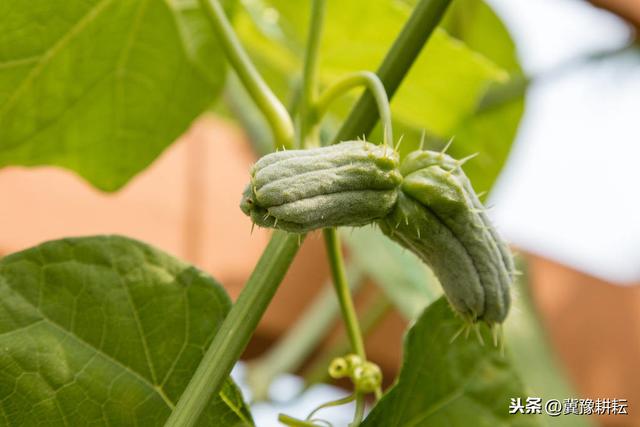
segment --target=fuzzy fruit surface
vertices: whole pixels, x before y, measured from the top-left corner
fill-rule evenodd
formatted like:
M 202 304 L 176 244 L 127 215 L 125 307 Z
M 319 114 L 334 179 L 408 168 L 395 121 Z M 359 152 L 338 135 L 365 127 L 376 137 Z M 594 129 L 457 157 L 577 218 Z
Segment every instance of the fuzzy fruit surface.
M 415 253 L 434 270 L 450 303 L 463 317 L 472 322 L 482 320 L 492 324 L 504 321 L 510 306 L 510 288 L 513 281 L 514 266 L 511 254 L 507 246 L 497 233 L 486 215 L 483 207 L 461 167 L 462 163 L 443 153 L 421 150 L 409 154 L 400 166 L 403 177 L 400 196 L 392 212 L 378 223 L 382 231 L 393 240 Z
M 482 205 L 461 167 L 465 160 L 457 160 L 441 152 L 418 150 L 411 153 L 400 163 L 397 152 L 389 148 L 361 141 L 348 141 L 336 145 L 306 150 L 280 151 L 263 157 L 251 168 L 251 181 L 244 191 L 241 208 L 257 225 L 301 233 L 320 228 L 343 226 L 360 226 L 376 222 L 385 235 L 414 253 L 434 270 L 452 307 L 471 323 L 481 320 L 491 324 L 504 322 L 510 306 L 510 290 L 514 274 L 514 265 L 510 251 L 489 220 Z
M 251 170 L 251 181 L 243 193 L 241 208 L 259 226 L 277 228 L 287 231 L 301 233 L 324 227 L 347 226 L 359 226 L 368 224 L 387 215 L 395 204 L 402 178 L 398 168 L 399 156 L 390 148 L 362 141 L 347 141 L 336 145 L 305 150 L 295 150 L 275 152 L 263 157 L 255 163 Z

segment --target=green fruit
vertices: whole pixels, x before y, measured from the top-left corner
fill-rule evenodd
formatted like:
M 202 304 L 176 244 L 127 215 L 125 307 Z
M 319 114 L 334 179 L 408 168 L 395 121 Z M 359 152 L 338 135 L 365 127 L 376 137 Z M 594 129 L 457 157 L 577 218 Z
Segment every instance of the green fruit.
M 312 149 L 276 152 L 263 157 L 251 168 L 251 182 L 243 194 L 241 209 L 259 226 L 277 228 L 292 232 L 305 232 L 324 227 L 365 225 L 385 216 L 394 207 L 402 177 L 398 170 L 398 156 L 392 149 L 361 141 L 348 141 L 336 145 Z
M 510 306 L 510 287 L 513 280 L 514 266 L 510 251 L 494 229 L 461 166 L 464 161 L 456 160 L 443 153 L 421 150 L 410 153 L 400 165 L 397 153 L 386 147 L 360 141 L 349 141 L 332 146 L 306 150 L 283 151 L 264 156 L 251 168 L 251 182 L 243 194 L 241 208 L 257 225 L 302 233 L 319 228 L 341 226 L 359 226 L 376 222 L 387 236 L 413 252 L 432 268 L 442 284 L 446 296 L 455 310 L 471 322 L 482 320 L 490 324 L 503 322 Z
M 510 288 L 513 278 L 513 262 L 508 248 L 498 235 L 485 214 L 482 206 L 461 168 L 461 163 L 442 153 L 427 151 L 417 151 L 410 154 L 402 163 L 400 169 L 404 177 L 399 198 L 394 209 L 389 215 L 378 222 L 382 231 L 392 239 L 413 252 L 431 266 L 443 286 L 444 292 L 454 309 L 470 321 L 483 320 L 491 324 L 503 322 L 510 306 Z

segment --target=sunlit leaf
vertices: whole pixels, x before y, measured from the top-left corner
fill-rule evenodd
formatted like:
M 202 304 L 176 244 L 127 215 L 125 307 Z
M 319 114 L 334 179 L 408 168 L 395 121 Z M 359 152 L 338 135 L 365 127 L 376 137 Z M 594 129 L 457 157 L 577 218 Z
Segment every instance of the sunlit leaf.
M 19 2 L 2 2 L 0 8 L 0 165 L 57 165 L 73 170 L 99 188 L 110 191 L 118 189 L 153 160 L 186 129 L 190 122 L 214 100 L 223 86 L 225 63 L 211 31 L 193 8 L 194 0 L 175 0 L 171 5 L 164 1 L 67 0 L 63 1 L 34 0 Z
M 470 8 L 455 4 L 448 13 L 444 28 L 436 31 L 413 66 L 392 102 L 396 138 L 403 136 L 402 153 L 416 149 L 423 129 L 427 134 L 427 148 L 441 149 L 451 137 L 456 137 L 450 153 L 459 158 L 479 151 L 479 157 L 467 165 L 467 172 L 478 191 L 489 190 L 505 162 L 523 110 L 522 96 L 507 105 L 494 105 L 491 111 L 480 107 L 487 92 L 496 85 L 507 84 L 520 73 L 514 45 L 504 26 L 487 5 L 480 1 L 473 1 Z M 375 70 L 412 10 L 411 2 L 390 1 L 368 2 L 365 8 L 356 0 L 329 0 L 321 47 L 320 76 L 325 86 L 348 72 L 365 69 Z M 247 12 L 237 14 L 236 25 L 252 56 L 283 99 L 289 99 L 297 86 L 308 23 L 309 3 L 280 0 L 250 0 L 243 3 Z M 338 102 L 332 111 L 338 122 L 350 109 L 346 102 Z M 382 139 L 378 131 L 371 137 L 373 141 Z

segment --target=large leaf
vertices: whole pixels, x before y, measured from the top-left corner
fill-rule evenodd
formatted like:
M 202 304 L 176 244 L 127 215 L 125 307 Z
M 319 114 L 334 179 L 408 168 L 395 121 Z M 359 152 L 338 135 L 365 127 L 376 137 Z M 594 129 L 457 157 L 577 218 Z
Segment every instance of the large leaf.
M 193 0 L 174 0 L 171 4 L 158 0 L 60 0 L 4 1 L 0 6 L 0 165 L 58 165 L 73 170 L 103 190 L 116 190 L 144 168 L 181 134 L 194 118 L 208 106 L 223 86 L 225 64 L 210 28 L 205 25 Z
M 414 326 L 409 331 L 405 340 L 403 365 L 397 383 L 388 391 L 366 419 L 363 426 L 408 427 L 413 426 L 446 427 L 489 426 L 539 426 L 540 415 L 510 415 L 508 410 L 510 399 L 519 397 L 525 400 L 527 395 L 522 384 L 510 362 L 499 350 L 491 345 L 491 334 L 486 326 L 481 325 L 481 333 L 486 344 L 482 346 L 473 335 L 467 339 L 460 337 L 451 344 L 451 339 L 463 324 L 462 320 L 455 316 L 445 299 L 441 298 L 426 309 Z
M 386 294 L 403 316 L 408 320 L 413 320 L 432 302 L 443 293 L 436 278 L 424 263 L 414 255 L 404 249 L 375 229 L 366 227 L 362 227 L 345 231 L 342 236 L 349 249 L 350 261 L 364 271 Z
M 455 0 L 450 6 L 443 20 L 442 24 L 449 34 L 465 43 L 468 47 L 481 54 L 510 73 L 520 73 L 521 69 L 518 59 L 515 45 L 505 26 L 499 18 L 484 1 L 472 0 Z
M 448 153 L 460 159 L 472 154 L 478 154 L 477 158 L 465 165 L 465 171 L 478 191 L 489 191 L 504 165 L 517 132 L 518 126 L 524 110 L 524 91 L 521 84 L 523 79 L 515 45 L 504 24 L 485 2 L 478 0 L 456 0 L 451 5 L 441 24 L 449 35 L 463 43 L 477 55 L 482 56 L 501 68 L 508 75 L 508 79 L 492 82 L 475 98 L 473 107 L 460 116 L 455 125 L 445 133 L 434 133 L 429 126 L 424 126 L 427 131 L 427 146 L 434 149 L 441 149 L 451 137 L 455 139 L 450 147 Z M 403 154 L 416 148 L 422 129 L 400 117 L 397 124 L 399 131 L 405 134 L 407 143 L 402 148 Z M 449 84 L 456 85 L 455 79 Z
M 453 156 L 462 157 L 475 153 L 479 153 L 478 157 L 464 167 L 478 191 L 489 191 L 505 163 L 524 111 L 524 91 L 520 89 L 523 78 L 515 45 L 507 29 L 503 23 L 485 2 L 476 0 L 455 0 L 445 17 L 443 24 L 450 34 L 462 41 L 472 49 L 489 59 L 509 73 L 509 80 L 492 84 L 478 101 L 473 111 L 459 122 L 451 134 L 455 139 L 450 152 Z
M 421 127 L 426 127 L 437 133 L 444 133 L 452 128 L 463 115 L 474 107 L 474 103 L 489 82 L 506 79 L 507 75 L 498 67 L 480 55 L 476 55 L 463 44 L 453 39 L 442 30 L 438 30 L 429 41 L 425 50 L 415 63 L 406 80 L 393 101 L 394 113 Z M 320 67 L 323 81 L 327 83 L 351 71 L 376 68 L 389 48 L 408 17 L 411 9 L 401 2 L 393 1 L 368 2 L 365 8 L 360 1 L 350 0 L 343 1 L 331 0 L 327 2 L 326 27 L 322 38 Z M 271 0 L 266 2 L 278 12 L 282 43 L 278 43 L 278 38 L 268 36 L 279 32 L 266 32 L 264 22 L 258 29 L 239 14 L 237 25 L 250 50 L 258 57 L 263 57 L 281 73 L 290 74 L 299 68 L 301 54 L 308 25 L 309 2 L 293 2 L 285 0 Z M 254 21 L 264 15 L 254 10 L 252 14 Z
M 169 415 L 229 309 L 230 301 L 220 286 L 202 272 L 140 242 L 116 236 L 69 239 L 49 242 L 28 250 L 8 256 L 0 262 L 0 425 L 15 426 L 51 425 L 55 426 L 114 425 L 161 426 Z M 236 387 L 229 379 L 219 395 L 212 398 L 199 424 L 226 426 L 254 425 Z
M 490 87 L 509 82 L 512 75 L 519 71 L 512 41 L 501 22 L 485 4 L 478 0 L 473 0 L 474 6 L 467 9 L 464 21 L 457 19 L 457 28 L 465 28 L 464 32 L 456 30 L 450 24 L 445 27 L 452 35 L 440 28 L 436 31 L 419 57 L 392 102 L 396 136 L 405 135 L 401 151 L 405 153 L 417 147 L 422 130 L 426 128 L 431 148 L 441 148 L 452 135 L 456 137 L 451 153 L 459 158 L 480 151 L 480 157 L 468 165 L 467 172 L 478 188 L 489 189 L 504 163 L 522 112 L 522 104 L 505 113 L 499 112 L 498 117 L 477 117 L 481 102 Z M 322 83 L 327 84 L 350 71 L 376 68 L 411 11 L 411 5 L 397 1 L 368 2 L 366 6 L 355 0 L 329 0 L 324 34 L 322 39 L 320 71 Z M 264 73 L 282 97 L 289 97 L 299 71 L 308 23 L 309 2 L 295 2 L 283 0 L 245 2 L 248 13 L 237 13 L 236 25 L 248 48 Z M 334 111 L 340 119 L 348 110 L 347 104 L 338 103 Z M 453 16 L 464 7 L 456 7 L 447 16 Z M 371 139 L 381 139 L 379 133 Z

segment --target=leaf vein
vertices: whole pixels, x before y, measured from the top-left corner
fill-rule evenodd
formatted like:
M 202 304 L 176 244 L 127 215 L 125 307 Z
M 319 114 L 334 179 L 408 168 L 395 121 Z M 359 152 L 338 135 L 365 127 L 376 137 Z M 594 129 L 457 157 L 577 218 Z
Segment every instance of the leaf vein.
M 44 68 L 56 55 L 60 51 L 76 36 L 81 33 L 84 29 L 100 15 L 113 0 L 102 0 L 94 6 L 73 26 L 39 58 L 37 64 L 26 77 L 4 104 L 0 110 L 0 115 L 4 115 L 30 86 L 40 74 Z

